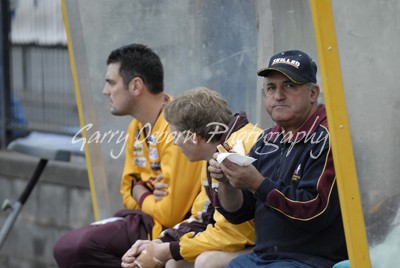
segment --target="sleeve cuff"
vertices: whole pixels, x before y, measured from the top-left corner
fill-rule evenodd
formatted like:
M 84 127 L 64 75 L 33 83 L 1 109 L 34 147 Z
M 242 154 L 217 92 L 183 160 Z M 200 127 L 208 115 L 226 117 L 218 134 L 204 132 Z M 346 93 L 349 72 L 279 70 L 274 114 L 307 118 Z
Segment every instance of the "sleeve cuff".
M 179 241 L 172 241 L 174 242 L 170 242 L 169 245 L 171 254 L 174 260 L 178 261 L 183 259 L 183 258 L 180 253 L 180 248 Z
M 142 207 L 142 205 L 146 197 L 152 194 L 149 190 L 148 192 L 145 193 L 141 195 L 141 196 L 138 203 L 139 203 L 139 206 Z
M 226 210 L 221 206 L 219 204 L 219 199 L 217 199 L 218 203 L 218 205 L 217 209 L 230 223 L 237 224 L 243 223 L 246 219 L 247 218 L 246 216 L 248 213 L 248 209 L 246 209 L 247 205 L 246 202 L 243 202 L 242 206 L 238 210 L 234 212 L 230 212 Z M 244 196 L 247 194 L 251 194 L 250 192 L 246 191 L 246 192 L 242 190 L 242 195 Z M 246 200 L 245 196 L 244 199 L 245 200 Z
M 265 178 L 264 181 L 263 181 L 255 192 L 254 195 L 257 199 L 263 202 L 266 202 L 268 193 L 273 190 L 276 186 L 269 178 Z
M 163 243 L 170 242 L 174 242 L 177 240 L 174 240 L 171 236 L 165 235 L 164 236 L 157 238 L 160 239 Z

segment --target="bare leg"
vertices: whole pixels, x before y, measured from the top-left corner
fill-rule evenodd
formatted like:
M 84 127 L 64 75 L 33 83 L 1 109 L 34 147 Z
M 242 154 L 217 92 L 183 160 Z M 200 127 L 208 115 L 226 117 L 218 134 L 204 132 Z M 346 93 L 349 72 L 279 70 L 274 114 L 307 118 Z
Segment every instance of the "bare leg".
M 194 267 L 194 263 L 189 263 L 188 261 L 184 260 L 176 261 L 172 259 L 166 263 L 165 268 L 192 268 Z

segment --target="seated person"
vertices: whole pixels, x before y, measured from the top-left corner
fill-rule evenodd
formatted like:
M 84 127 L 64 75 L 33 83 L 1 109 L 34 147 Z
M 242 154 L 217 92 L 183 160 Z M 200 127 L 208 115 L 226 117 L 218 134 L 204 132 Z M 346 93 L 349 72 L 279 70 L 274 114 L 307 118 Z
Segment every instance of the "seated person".
M 215 196 L 218 189 L 218 182 L 211 178 L 207 170 L 207 161 L 211 159 L 218 145 L 223 144 L 246 155 L 261 133 L 261 129 L 248 122 L 245 112 L 233 115 L 224 99 L 216 92 L 206 88 L 196 88 L 179 96 L 167 105 L 165 109 L 165 116 L 175 137 L 175 143 L 182 151 L 190 161 L 203 160 L 203 169 L 201 182 L 203 186 L 201 192 L 197 197 L 192 208 L 192 216 L 170 229 L 163 231 L 160 238 L 154 241 L 137 241 L 122 259 L 122 267 L 135 267 L 135 260 L 143 250 L 147 249 L 144 254 L 151 252 L 153 257 L 158 259 L 160 266 L 167 263 L 166 267 L 186 266 L 191 267 L 195 260 L 195 267 L 224 267 L 233 258 L 246 251 L 248 247 L 254 245 L 254 226 L 252 221 L 247 221 L 237 225 L 231 224 L 215 209 Z M 141 267 L 148 267 L 142 263 Z M 136 261 L 140 262 L 140 258 Z
M 120 116 L 125 115 L 130 115 L 134 118 L 129 126 L 126 150 L 126 156 L 121 185 L 121 192 L 125 209 L 116 213 L 115 217 L 68 232 L 58 240 L 54 248 L 54 256 L 60 268 L 81 267 L 120 267 L 122 256 L 137 239 L 157 238 L 163 229 L 172 227 L 177 223 L 183 220 L 189 212 L 193 202 L 200 190 L 199 180 L 202 162 L 189 162 L 179 149 L 165 136 L 170 136 L 170 130 L 164 116 L 164 106 L 171 100 L 163 91 L 163 68 L 159 57 L 149 48 L 140 44 L 131 44 L 112 51 L 107 60 L 108 65 L 103 93 L 110 101 L 110 110 L 112 114 Z
M 305 52 L 295 50 L 281 52 L 271 57 L 268 66 L 259 70 L 258 75 L 263 77 L 264 83 L 263 88 L 266 110 L 276 125 L 266 131 L 253 147 L 249 155 L 257 159 L 251 166 L 239 166 L 226 159 L 220 164 L 216 159 L 211 159 L 209 169 L 212 176 L 220 181 L 217 199 L 219 210 L 231 223 L 238 224 L 254 219 L 256 228 L 256 245 L 252 253 L 243 254 L 231 261 L 228 267 L 262 267 L 331 268 L 335 263 L 348 259 L 345 237 L 336 181 L 327 117 L 324 105 L 318 103 L 319 87 L 316 83 L 317 65 Z

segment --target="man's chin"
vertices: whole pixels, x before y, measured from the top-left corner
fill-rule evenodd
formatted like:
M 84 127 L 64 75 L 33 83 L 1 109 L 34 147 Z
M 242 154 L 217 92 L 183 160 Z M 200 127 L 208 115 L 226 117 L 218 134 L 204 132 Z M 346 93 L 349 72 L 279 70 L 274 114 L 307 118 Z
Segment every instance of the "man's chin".
M 273 116 L 275 117 L 271 117 L 276 124 L 281 126 L 282 127 L 286 127 L 286 126 L 290 121 L 288 117 L 280 116 Z
M 275 113 L 272 113 L 271 118 L 272 118 L 274 122 L 284 122 L 288 120 L 288 116 L 282 113 L 278 113 L 279 112 Z
M 185 154 L 186 158 L 190 161 L 188 162 L 195 162 L 200 160 L 195 157 L 189 156 Z
M 122 116 L 126 114 L 121 113 L 121 112 L 110 109 L 111 114 L 115 116 Z

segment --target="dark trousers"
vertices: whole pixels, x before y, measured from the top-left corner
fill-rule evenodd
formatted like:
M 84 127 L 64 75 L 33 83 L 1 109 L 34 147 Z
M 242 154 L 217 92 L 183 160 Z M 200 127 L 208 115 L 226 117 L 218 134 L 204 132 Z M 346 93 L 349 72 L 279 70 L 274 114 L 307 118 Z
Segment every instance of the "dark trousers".
M 122 217 L 122 219 L 102 224 L 97 224 L 85 226 L 81 228 L 73 230 L 63 235 L 56 243 L 53 250 L 54 257 L 60 268 L 107 267 L 121 267 L 121 258 L 132 245 L 139 239 L 151 239 L 151 234 L 153 225 L 153 221 L 150 216 L 140 211 L 130 210 L 124 210 L 117 213 L 115 216 Z

